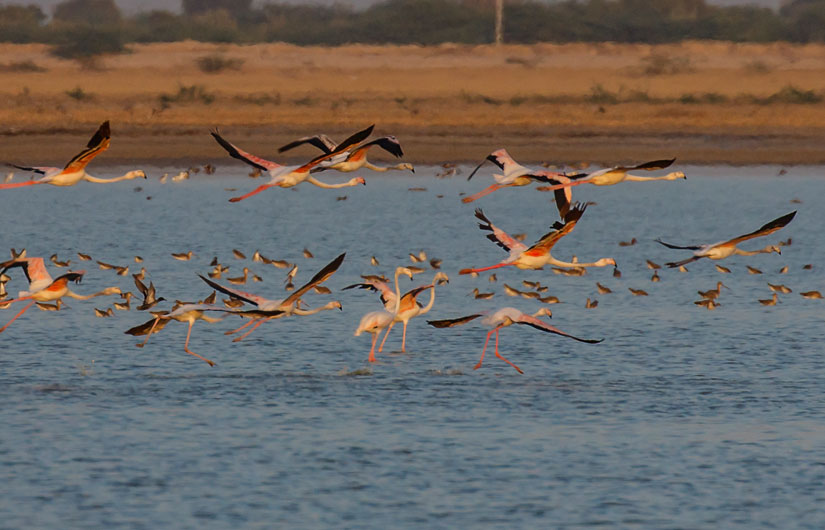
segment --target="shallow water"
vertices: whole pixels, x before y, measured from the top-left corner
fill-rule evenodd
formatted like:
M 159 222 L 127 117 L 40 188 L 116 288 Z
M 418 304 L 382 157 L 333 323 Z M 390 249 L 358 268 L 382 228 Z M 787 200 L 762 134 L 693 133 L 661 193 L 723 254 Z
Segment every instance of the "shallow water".
M 131 280 L 77 260 L 76 251 L 138 271 L 144 265 L 162 297 L 195 301 L 211 293 L 195 274 L 208 272 L 213 255 L 231 266 L 230 278 L 247 266 L 265 279 L 244 289 L 279 298 L 286 270 L 232 258 L 232 248 L 299 263 L 298 285 L 341 252 L 348 252 L 343 266 L 327 283 L 335 295 L 307 295 L 311 307 L 338 298 L 345 309 L 267 323 L 240 344 L 222 334 L 239 322 L 195 323 L 190 348 L 218 363 L 214 369 L 182 351 L 187 325 L 173 321 L 141 350 L 123 331 L 150 318 L 134 309 L 107 319 L 94 318 L 92 307 L 105 308 L 111 300 L 68 301 L 70 309 L 58 312 L 29 311 L 3 333 L 0 359 L 2 527 L 211 528 L 237 527 L 480 528 L 613 526 L 647 528 L 821 528 L 824 522 L 825 420 L 822 300 L 804 300 L 797 292 L 825 288 L 821 258 L 825 213 L 818 206 L 824 168 L 795 168 L 777 178 L 778 168 L 685 167 L 689 180 L 574 189 L 576 199 L 597 202 L 553 252 L 558 259 L 615 257 L 624 276 L 616 280 L 608 267 L 574 278 L 543 271 L 497 270 L 497 283 L 456 275 L 460 267 L 493 265 L 507 255 L 480 232 L 472 211 L 479 206 L 501 229 L 536 240 L 556 218 L 550 196 L 524 188 L 505 190 L 465 206 L 459 196 L 489 185 L 489 170 L 472 179 L 434 180 L 435 168 L 418 167 L 416 176 L 369 175 L 366 188 L 270 190 L 235 205 L 226 201 L 262 183 L 242 176 L 247 171 L 230 161 L 214 176 L 197 175 L 187 182 L 160 184 L 156 176 L 173 168 L 146 168 L 152 179 L 118 184 L 9 190 L 0 194 L 1 247 L 27 248 L 29 256 L 57 255 L 88 272 L 76 291 L 87 294 L 113 284 L 134 290 Z M 400 329 L 394 330 L 378 363 L 368 367 L 369 336 L 352 336 L 362 313 L 380 308 L 376 296 L 363 291 L 339 291 L 363 274 L 391 271 L 421 249 L 442 261 L 451 283 L 438 289 L 431 318 L 449 318 L 508 305 L 533 313 L 539 302 L 504 296 L 502 283 L 521 289 L 521 279 L 539 280 L 564 302 L 553 306 L 553 325 L 578 336 L 604 338 L 600 345 L 583 344 L 515 325 L 501 331 L 500 351 L 526 372 L 522 376 L 488 352 L 481 369 L 474 371 L 487 330 L 476 323 L 453 329 L 433 330 L 420 317 L 410 323 L 407 354 L 400 354 Z M 714 242 L 750 231 L 795 208 L 800 212 L 787 229 L 742 247 L 752 249 L 793 237 L 782 253 L 727 259 L 732 274 L 720 275 L 708 261 L 689 264 L 690 273 L 661 270 L 662 282 L 652 283 L 645 259 L 661 263 L 690 255 L 654 244 L 655 237 L 678 244 Z M 711 289 L 720 278 L 727 285 L 714 312 L 694 307 L 697 289 Z M 771 297 L 766 282 L 785 284 L 795 290 L 774 307 L 763 307 L 755 300 Z M 471 288 L 497 292 L 492 301 L 473 300 Z M 170 253 L 192 249 L 196 256 L 189 262 L 172 260 Z M 8 290 L 13 293 L 26 286 L 16 270 Z M 646 289 L 650 297 L 632 297 L 627 287 Z M 613 288 L 613 294 L 598 295 L 595 281 Z M 584 309 L 586 296 L 600 300 L 597 309 Z M 764 275 L 748 275 L 745 263 L 761 269 Z M 634 237 L 640 242 L 629 248 L 616 243 Z M 0 310 L 3 323 L 15 313 Z M 301 257 L 306 246 L 316 258 Z

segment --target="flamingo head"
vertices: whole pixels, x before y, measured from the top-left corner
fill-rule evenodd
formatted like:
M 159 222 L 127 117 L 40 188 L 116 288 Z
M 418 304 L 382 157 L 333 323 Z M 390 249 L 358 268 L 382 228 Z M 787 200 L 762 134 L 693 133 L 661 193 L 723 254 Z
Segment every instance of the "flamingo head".
M 552 318 L 552 312 L 550 309 L 546 308 L 542 308 L 532 315 L 535 317 L 546 316 Z
M 609 264 L 614 266 L 614 268 L 617 267 L 615 260 L 612 258 L 601 258 L 603 259 L 599 259 L 596 263 L 596 266 L 601 267 L 605 266 Z
M 118 294 L 122 294 L 122 292 L 120 288 L 115 286 L 116 287 L 109 287 L 105 289 L 104 288 L 103 294 L 106 295 Z
M 332 301 L 325 305 L 330 309 L 335 308 L 336 308 L 342 311 L 343 310 L 342 305 L 340 301 Z
M 362 185 L 366 185 L 366 182 L 364 178 L 360 177 L 357 177 L 350 180 L 350 184 L 353 185 L 361 184 Z
M 666 176 L 667 180 L 687 179 L 685 178 L 687 178 L 684 172 L 680 171 L 675 171 L 677 172 L 672 172 L 667 175 Z
M 412 173 L 416 173 L 413 165 L 405 162 L 406 163 L 401 163 L 396 166 L 398 170 L 408 170 L 412 172 Z
M 768 247 L 769 252 L 774 252 L 781 255 L 781 250 L 779 246 L 772 245 Z
M 127 173 L 127 175 L 128 179 L 141 178 L 147 179 L 147 177 L 144 171 L 142 170 L 134 170 Z

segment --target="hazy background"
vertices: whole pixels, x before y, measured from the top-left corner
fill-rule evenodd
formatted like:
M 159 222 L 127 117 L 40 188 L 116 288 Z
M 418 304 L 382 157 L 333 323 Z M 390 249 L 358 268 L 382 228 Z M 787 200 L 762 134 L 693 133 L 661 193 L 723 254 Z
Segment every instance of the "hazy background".
M 144 11 L 159 9 L 177 12 L 181 12 L 181 2 L 164 0 L 116 0 L 118 7 L 128 14 Z M 379 2 L 377 0 L 350 0 L 346 1 L 332 0 L 282 0 L 277 3 L 313 5 L 348 5 L 358 8 L 363 8 Z M 784 3 L 784 0 L 707 0 L 708 4 L 724 6 L 739 5 L 754 5 L 764 7 L 777 8 Z M 53 7 L 63 0 L 24 0 L 10 1 L 2 0 L 0 5 L 38 5 L 47 13 L 51 13 Z M 274 2 L 267 2 L 258 0 L 253 4 L 260 5 Z M 552 3 L 557 0 L 545 0 Z

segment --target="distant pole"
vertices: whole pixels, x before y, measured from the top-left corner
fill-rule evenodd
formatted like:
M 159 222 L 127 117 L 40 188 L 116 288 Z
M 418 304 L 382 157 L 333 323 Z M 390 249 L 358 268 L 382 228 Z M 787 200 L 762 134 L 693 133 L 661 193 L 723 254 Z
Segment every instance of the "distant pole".
M 500 46 L 503 42 L 503 0 L 495 0 L 495 44 Z

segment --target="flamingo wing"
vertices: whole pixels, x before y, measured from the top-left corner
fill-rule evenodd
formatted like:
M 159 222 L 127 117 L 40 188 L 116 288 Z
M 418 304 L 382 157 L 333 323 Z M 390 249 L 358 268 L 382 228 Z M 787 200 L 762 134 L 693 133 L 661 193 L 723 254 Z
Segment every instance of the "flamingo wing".
M 664 169 L 670 166 L 674 163 L 676 159 L 669 159 L 657 160 L 643 163 L 635 166 L 629 167 L 619 167 L 613 169 L 619 169 L 627 171 L 634 170 L 645 170 L 650 171 L 655 170 Z
M 292 292 L 284 301 L 282 306 L 291 304 L 297 301 L 304 294 L 315 286 L 325 281 L 335 273 L 342 263 L 347 253 L 343 253 L 336 258 L 317 273 L 306 284 Z
M 240 160 L 254 167 L 263 171 L 269 171 L 282 167 L 280 164 L 258 157 L 242 150 L 226 140 L 220 135 L 217 128 L 210 133 L 215 139 L 228 153 L 232 157 Z
M 0 274 L 5 273 L 8 269 L 16 267 L 22 268 L 27 280 L 30 285 L 36 284 L 45 285 L 52 283 L 52 279 L 45 267 L 44 259 L 40 257 L 32 258 L 18 258 L 10 260 L 0 264 Z
M 679 246 L 671 244 L 665 242 L 660 239 L 655 239 L 654 241 L 668 248 L 674 249 L 689 250 L 700 250 L 703 246 Z
M 483 314 L 474 314 L 466 316 L 453 319 L 437 320 L 428 320 L 427 323 L 432 326 L 438 328 L 442 328 L 453 327 L 465 324 L 479 317 L 483 316 Z
M 56 167 L 38 166 L 22 166 L 14 164 L 10 164 L 11 166 L 25 171 L 29 171 L 43 175 L 53 175 L 61 172 L 62 170 Z
M 583 339 L 560 330 L 533 316 L 525 314 L 521 314 L 514 322 L 518 324 L 522 324 L 527 325 L 542 331 L 552 333 L 579 341 L 581 342 L 593 344 L 602 342 L 605 339 Z
M 482 209 L 475 209 L 475 216 L 484 223 L 478 223 L 480 229 L 492 232 L 486 237 L 508 252 L 521 252 L 528 247 L 491 223 L 487 217 L 483 213 Z
M 722 244 L 736 244 L 754 238 L 768 235 L 779 230 L 787 225 L 794 217 L 797 212 L 794 211 L 771 221 L 767 223 L 755 231 L 739 236 L 728 241 Z
M 90 161 L 96 156 L 107 149 L 110 144 L 110 126 L 108 120 L 101 124 L 99 128 L 88 143 L 86 148 L 69 161 L 65 166 L 64 171 L 69 172 L 82 171 Z
M 540 238 L 538 242 L 525 251 L 528 253 L 545 254 L 550 251 L 557 242 L 572 231 L 586 209 L 586 204 L 576 203 L 573 207 L 567 214 L 564 224 L 557 222 L 553 225 L 553 231 L 549 232 Z
M 236 298 L 253 305 L 258 306 L 268 301 L 266 298 L 236 289 L 223 286 L 199 274 L 198 276 L 211 287 L 231 297 Z
M 361 131 L 355 133 L 340 143 L 332 150 L 313 159 L 293 171 L 297 172 L 304 172 L 318 165 L 347 151 L 352 146 L 361 142 L 370 135 L 375 125 L 372 125 Z
M 325 153 L 329 153 L 337 147 L 337 144 L 327 136 L 323 134 L 304 137 L 298 139 L 278 148 L 278 152 L 281 153 L 287 151 L 304 144 L 310 144 L 320 149 Z
M 395 136 L 384 136 L 386 137 L 381 137 L 364 144 L 358 147 L 353 154 L 359 151 L 365 150 L 375 145 L 381 148 L 398 158 L 403 157 L 403 151 L 399 142 Z

